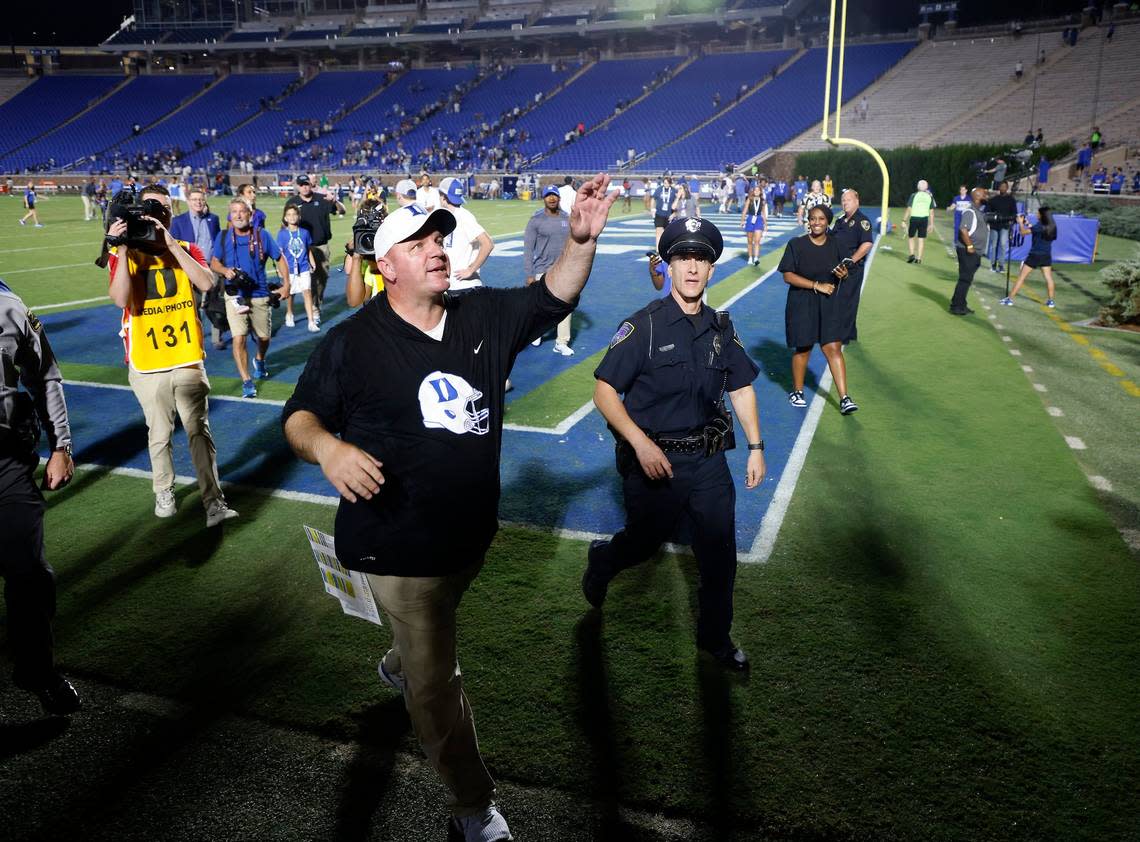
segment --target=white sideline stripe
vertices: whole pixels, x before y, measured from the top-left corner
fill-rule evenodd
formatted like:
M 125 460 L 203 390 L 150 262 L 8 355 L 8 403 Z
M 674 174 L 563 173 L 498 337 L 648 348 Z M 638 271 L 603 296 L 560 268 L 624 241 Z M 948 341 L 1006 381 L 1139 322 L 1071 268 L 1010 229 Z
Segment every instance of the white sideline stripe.
M 1000 324 L 995 322 L 996 323 L 992 326 L 996 329 L 1003 329 L 1003 325 Z
M 1033 388 L 1039 392 L 1044 393 L 1048 391 L 1047 387 L 1042 384 L 1037 383 L 1033 383 Z
M 1063 417 L 1064 413 L 1059 407 L 1053 406 L 1048 406 L 1047 409 L 1048 414 L 1053 417 Z
M 992 314 L 987 317 L 991 320 L 996 320 L 997 316 L 993 314 Z
M 1106 492 L 1113 492 L 1113 487 L 1110 481 L 1105 477 L 1098 475 L 1090 475 L 1088 478 L 1091 484 L 1098 490 Z
M 44 250 L 52 250 L 70 248 L 91 248 L 91 243 L 68 243 L 68 244 L 45 246 L 31 247 L 12 249 L 5 249 L 3 253 L 8 254 Z
M 1010 349 L 1010 354 L 1014 356 L 1021 356 L 1021 351 L 1016 349 Z
M 69 264 L 64 264 L 26 269 L 10 270 L 3 270 L 0 274 L 4 276 L 35 272 L 49 271 L 58 269 L 75 268 L 89 266 L 97 269 L 92 261 Z
M 595 408 L 591 399 L 581 406 L 570 415 L 551 428 L 504 423 L 503 428 L 508 430 L 537 433 L 558 436 L 564 435 Z M 717 309 L 727 309 L 743 297 L 761 285 L 777 271 L 773 268 L 724 302 Z
M 1032 367 L 1026 365 L 1022 365 L 1021 367 L 1024 373 L 1033 373 L 1033 371 Z
M 1013 340 L 1012 336 L 1007 335 L 1003 335 L 1001 338 L 1003 342 L 1012 342 Z
M 284 407 L 285 401 L 280 400 L 257 398 L 245 398 L 236 396 L 209 394 L 209 400 L 216 400 L 268 405 L 280 407 Z M 98 382 L 64 379 L 64 384 L 69 385 L 112 390 L 133 391 L 129 385 L 98 383 Z
M 110 304 L 110 299 L 106 295 L 92 298 L 76 300 L 61 303 L 30 306 L 27 308 L 34 312 L 41 312 L 43 311 L 97 302 L 101 301 Z
M 1087 447 L 1081 438 L 1073 436 L 1064 436 L 1065 440 L 1069 447 L 1074 450 L 1086 450 Z

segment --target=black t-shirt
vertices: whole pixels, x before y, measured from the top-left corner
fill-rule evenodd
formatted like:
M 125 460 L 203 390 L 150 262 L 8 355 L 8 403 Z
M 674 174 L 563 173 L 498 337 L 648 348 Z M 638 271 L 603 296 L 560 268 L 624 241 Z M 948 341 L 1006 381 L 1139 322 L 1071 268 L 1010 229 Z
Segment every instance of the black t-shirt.
M 724 391 L 732 392 L 753 382 L 760 371 L 748 355 L 729 321 L 725 329 L 717 330 L 714 310 L 703 304 L 698 314 L 687 317 L 673 297 L 655 300 L 622 323 L 594 375 L 624 395 L 624 405 L 631 418 L 639 427 L 652 433 L 688 433 L 701 427 L 713 418 L 713 407 Z
M 286 207 L 293 205 L 298 207 L 301 218 L 298 226 L 309 232 L 314 246 L 319 246 L 328 243 L 331 238 L 331 228 L 330 215 L 336 213 L 336 204 L 324 197 L 314 193 L 311 199 L 307 202 L 298 195 L 290 196 L 286 203 Z
M 789 241 L 777 269 L 780 273 L 791 272 L 812 281 L 823 283 L 838 283 L 832 271 L 844 256 L 836 239 L 829 234 L 823 245 L 816 245 L 810 241 L 810 236 L 805 234 Z M 794 286 L 791 291 L 801 291 L 814 294 L 812 290 L 803 290 Z
M 991 213 L 1000 215 L 1012 221 L 1017 214 L 1017 206 L 1016 199 L 1010 194 L 999 194 L 992 195 L 986 202 L 986 210 Z
M 283 413 L 283 421 L 299 409 L 313 412 L 328 430 L 381 460 L 385 482 L 373 500 L 341 501 L 336 518 L 336 548 L 339 560 L 348 568 L 382 575 L 441 576 L 461 570 L 482 558 L 496 531 L 505 381 L 519 351 L 563 319 L 576 306 L 556 299 L 542 281 L 528 287 L 503 290 L 479 288 L 447 302 L 443 339 L 436 341 L 395 314 L 385 293 L 376 296 L 351 318 L 331 330 L 310 358 Z

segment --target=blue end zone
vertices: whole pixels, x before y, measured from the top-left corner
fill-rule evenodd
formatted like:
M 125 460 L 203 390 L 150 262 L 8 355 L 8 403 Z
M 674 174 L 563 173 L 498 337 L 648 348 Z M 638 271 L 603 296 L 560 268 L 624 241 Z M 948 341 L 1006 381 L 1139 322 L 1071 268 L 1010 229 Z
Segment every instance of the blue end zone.
M 504 520 L 549 528 L 608 535 L 621 527 L 623 512 L 611 436 L 598 412 L 591 412 L 562 436 L 506 429 L 503 442 L 501 515 Z M 762 370 L 756 384 L 769 473 L 761 489 L 745 490 L 742 470 L 748 452 L 741 447 L 727 455 L 737 484 L 738 550 L 750 550 L 807 412 L 790 406 L 785 398 L 790 386 L 790 355 L 784 343 L 785 285 L 776 273 L 730 307 L 739 335 Z M 653 244 L 652 222 L 649 217 L 611 222 L 601 241 L 593 272 L 574 320 L 573 343 L 578 355 L 569 359 L 553 353 L 551 339 L 520 354 L 511 376 L 517 398 L 607 345 L 619 322 L 656 295 L 648 279 L 644 254 Z M 224 482 L 328 496 L 334 493 L 318 468 L 295 459 L 285 444 L 280 429 L 280 407 L 269 404 L 216 399 L 211 402 L 211 424 L 217 445 L 219 470 Z M 138 404 L 130 390 L 73 385 L 66 388 L 79 462 L 149 470 L 145 428 Z M 42 317 L 67 377 L 67 362 L 121 365 L 118 310 L 109 306 L 49 315 Z M 268 358 L 274 381 L 295 382 L 320 336 L 307 333 L 301 307 L 297 329 L 277 328 Z M 522 284 L 521 239 L 501 239 L 483 274 L 489 286 L 509 286 Z M 726 252 L 717 268 L 720 280 L 743 267 L 744 234 L 738 229 L 738 215 L 712 216 L 726 235 Z M 322 313 L 322 325 L 332 325 L 347 315 L 343 299 L 344 275 L 336 270 L 330 279 L 328 305 Z M 210 352 L 206 369 L 215 376 L 236 376 L 229 350 Z M 773 237 L 763 244 L 767 254 L 798 232 L 792 220 L 773 220 Z M 194 475 L 184 438 L 174 448 L 175 470 L 181 476 Z M 815 388 L 826 364 L 817 352 L 809 368 L 808 389 Z

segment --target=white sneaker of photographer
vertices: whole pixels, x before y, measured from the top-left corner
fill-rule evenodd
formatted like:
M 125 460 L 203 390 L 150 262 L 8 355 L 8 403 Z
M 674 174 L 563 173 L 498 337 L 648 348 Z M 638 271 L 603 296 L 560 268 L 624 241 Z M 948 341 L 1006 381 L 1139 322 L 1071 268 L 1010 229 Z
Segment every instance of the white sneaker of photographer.
M 571 356 L 575 353 L 573 349 L 566 344 L 560 342 L 556 342 L 553 348 L 553 351 L 563 356 Z
M 495 805 L 491 804 L 479 813 L 472 816 L 452 817 L 448 840 L 461 839 L 467 842 L 511 842 L 514 838 L 511 834 L 506 821 Z
M 313 308 L 313 323 L 319 326 L 321 317 L 319 308 Z
M 219 525 L 229 519 L 237 517 L 239 513 L 229 507 L 223 498 L 219 498 L 210 502 L 206 511 L 206 524 L 207 528 L 213 527 Z
M 406 683 L 402 673 L 389 671 L 385 666 L 383 657 L 378 664 L 377 672 L 381 682 L 389 687 L 398 691 L 402 694 L 405 692 Z
M 157 517 L 162 518 L 168 518 L 173 516 L 176 512 L 176 503 L 172 489 L 167 489 L 156 493 L 156 500 L 154 512 Z

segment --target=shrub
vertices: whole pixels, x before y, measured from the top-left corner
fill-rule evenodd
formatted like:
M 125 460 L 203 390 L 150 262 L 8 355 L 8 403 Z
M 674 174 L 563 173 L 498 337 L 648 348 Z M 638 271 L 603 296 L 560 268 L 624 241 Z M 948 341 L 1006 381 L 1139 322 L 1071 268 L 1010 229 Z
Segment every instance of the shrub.
M 1103 269 L 1100 273 L 1101 277 L 1112 292 L 1112 297 L 1107 304 L 1100 309 L 1100 321 L 1104 324 L 1112 326 L 1125 325 L 1140 325 L 1140 257 L 1134 257 L 1128 260 L 1118 262 Z
M 1047 205 L 1059 214 L 1077 213 L 1100 220 L 1100 233 L 1140 241 L 1140 205 L 1133 206 L 1113 207 L 1107 198 L 1086 196 L 1053 196 L 1042 199 L 1042 203 Z

